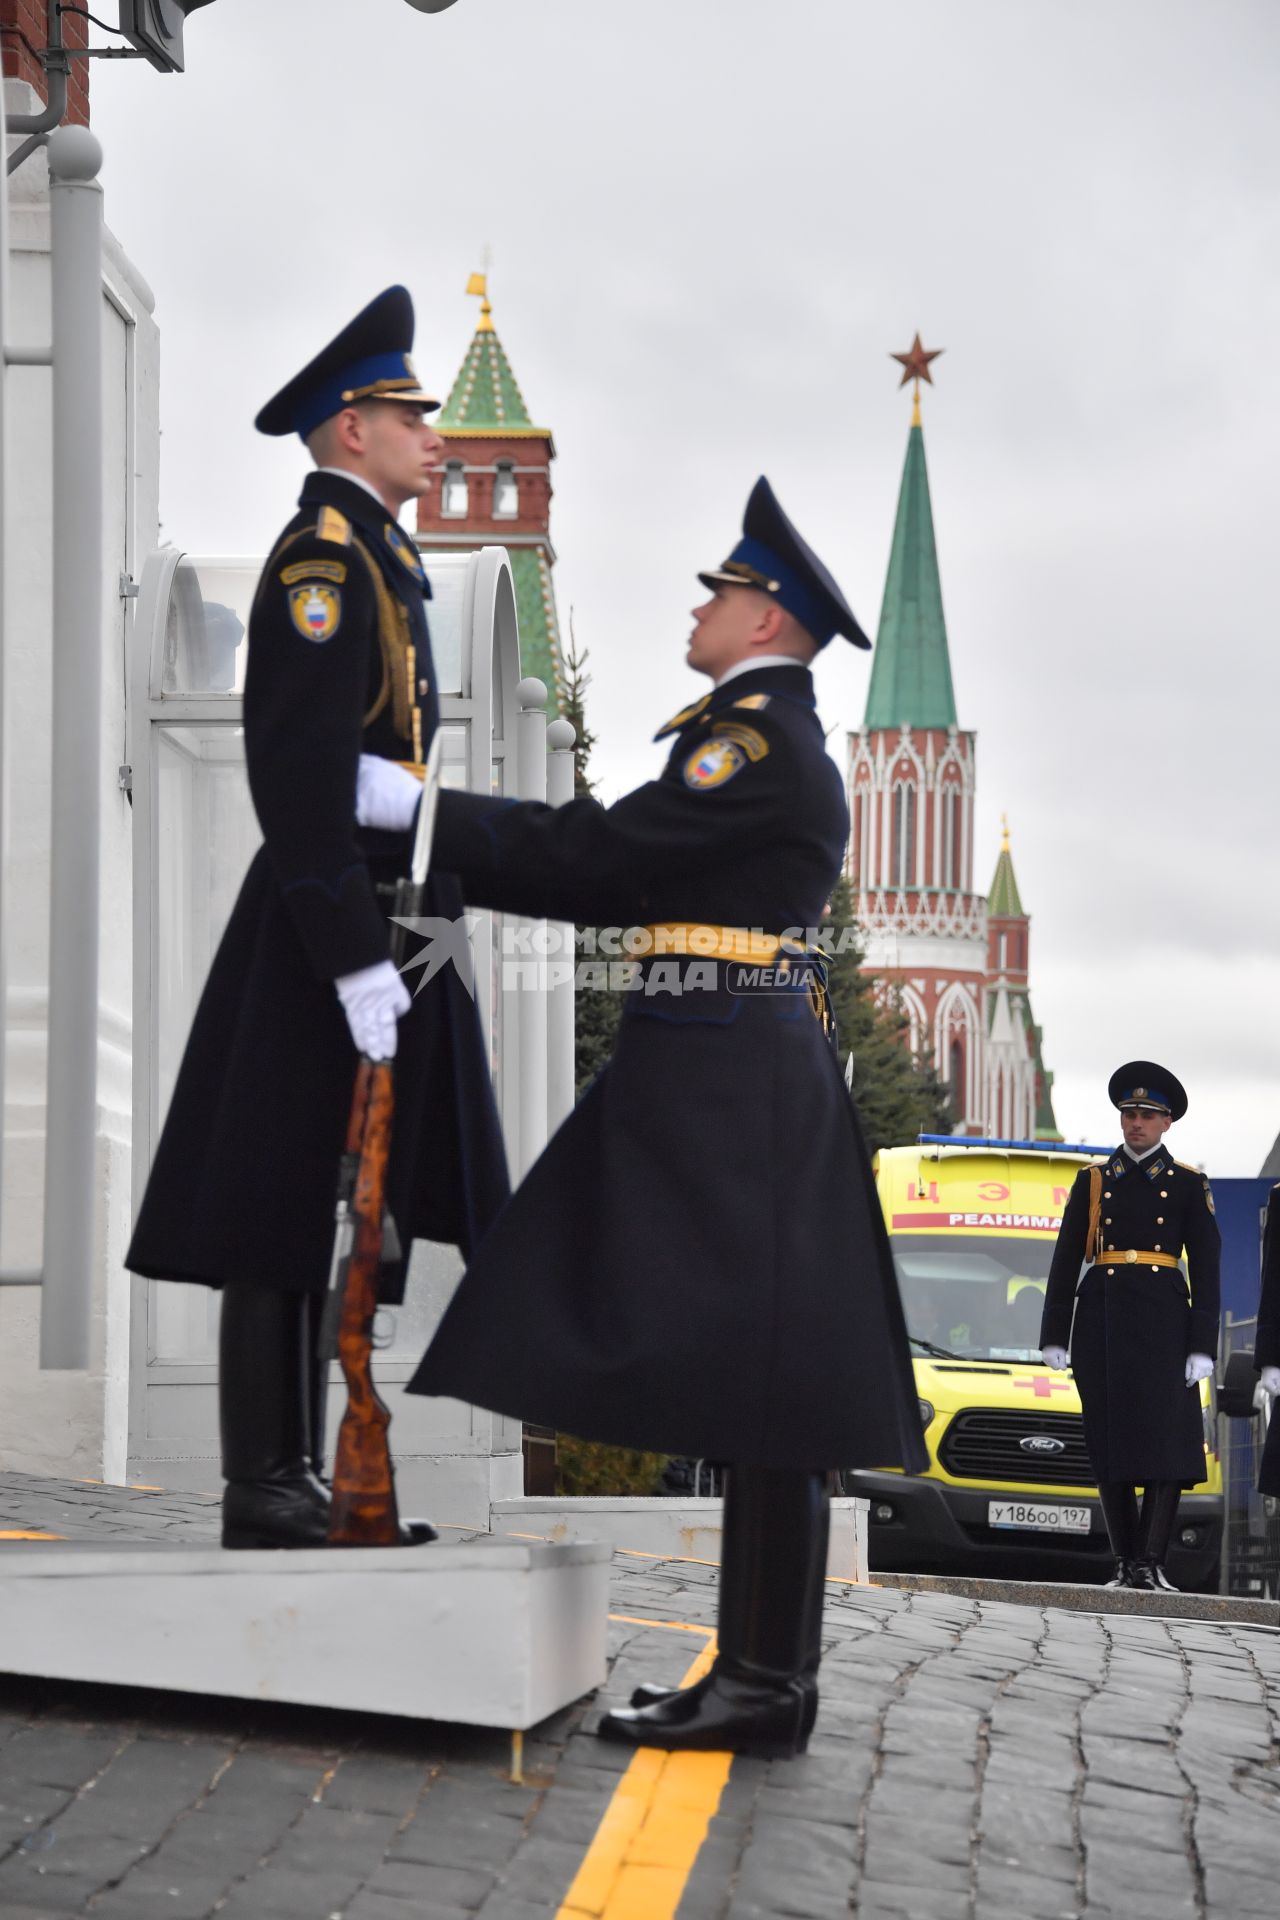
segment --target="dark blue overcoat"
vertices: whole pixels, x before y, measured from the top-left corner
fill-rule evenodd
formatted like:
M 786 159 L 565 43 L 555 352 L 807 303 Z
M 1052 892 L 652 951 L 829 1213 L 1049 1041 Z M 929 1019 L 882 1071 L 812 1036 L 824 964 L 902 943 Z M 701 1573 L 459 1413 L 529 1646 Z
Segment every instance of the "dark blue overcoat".
M 1205 1478 L 1206 1464 L 1199 1387 L 1185 1384 L 1186 1359 L 1193 1352 L 1216 1356 L 1218 1342 L 1220 1241 L 1209 1183 L 1199 1170 L 1179 1164 L 1164 1145 L 1139 1163 L 1117 1148 L 1101 1171 L 1099 1246 L 1089 1247 L 1089 1169 L 1080 1169 L 1069 1196 L 1050 1268 L 1040 1344 L 1068 1347 L 1079 1392 L 1091 1465 L 1097 1479 L 1143 1485 L 1150 1479 L 1193 1485 Z M 1157 1253 L 1177 1260 L 1186 1250 L 1186 1268 L 1127 1261 L 1126 1253 Z
M 865 1145 L 839 1066 L 805 993 L 753 989 L 753 976 L 719 960 L 709 969 L 657 959 L 626 998 L 616 1055 L 553 1138 L 474 1257 L 409 1390 L 451 1396 L 598 1440 L 742 1464 L 811 1468 L 924 1464 L 918 1405 L 895 1274 Z M 585 798 L 558 809 L 467 794 L 442 794 L 434 858 L 459 874 L 468 903 L 593 925 L 712 925 L 778 934 L 817 927 L 839 870 L 848 824 L 840 774 L 826 751 L 808 671 L 775 665 L 734 677 L 663 730 L 674 739 L 665 772 L 607 810 Z

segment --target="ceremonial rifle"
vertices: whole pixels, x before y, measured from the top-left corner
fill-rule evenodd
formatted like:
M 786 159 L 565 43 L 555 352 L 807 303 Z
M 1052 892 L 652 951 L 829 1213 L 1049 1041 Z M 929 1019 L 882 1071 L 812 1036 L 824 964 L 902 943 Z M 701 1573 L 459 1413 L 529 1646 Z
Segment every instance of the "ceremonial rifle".
M 380 1271 L 385 1255 L 399 1256 L 399 1242 L 384 1200 L 394 1112 L 393 1063 L 359 1056 L 344 1151 L 340 1165 L 329 1285 L 319 1338 L 320 1358 L 340 1360 L 348 1397 L 337 1439 L 328 1540 L 334 1546 L 395 1546 L 401 1542 L 388 1433 L 391 1415 L 373 1383 L 371 1360 Z M 421 916 L 439 786 L 440 734 L 436 733 L 428 756 L 408 878 L 398 881 L 395 899 L 395 921 Z M 407 930 L 393 925 L 391 956 L 400 967 L 406 956 Z

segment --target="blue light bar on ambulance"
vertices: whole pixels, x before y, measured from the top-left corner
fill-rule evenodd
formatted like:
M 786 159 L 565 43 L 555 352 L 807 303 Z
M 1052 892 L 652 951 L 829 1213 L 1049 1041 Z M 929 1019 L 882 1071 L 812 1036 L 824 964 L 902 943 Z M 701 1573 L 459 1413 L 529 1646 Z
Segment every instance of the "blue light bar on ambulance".
M 1013 1150 L 1046 1153 L 1076 1154 L 1107 1156 L 1112 1151 L 1111 1147 L 1041 1141 L 987 1138 L 958 1135 L 938 1135 L 921 1133 L 916 1144 L 945 1146 L 955 1148 Z

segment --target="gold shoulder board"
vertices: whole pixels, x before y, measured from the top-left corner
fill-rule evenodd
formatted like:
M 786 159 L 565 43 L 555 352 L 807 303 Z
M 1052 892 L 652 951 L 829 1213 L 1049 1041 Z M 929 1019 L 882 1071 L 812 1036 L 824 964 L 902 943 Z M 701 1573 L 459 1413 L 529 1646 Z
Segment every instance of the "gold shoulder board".
M 709 693 L 696 702 L 682 709 L 659 729 L 654 737 L 656 742 L 679 730 L 703 712 L 710 702 Z
M 329 505 L 325 505 L 320 508 L 316 530 L 318 539 L 343 546 L 350 545 L 352 537 L 352 526 L 348 518 L 337 509 Z

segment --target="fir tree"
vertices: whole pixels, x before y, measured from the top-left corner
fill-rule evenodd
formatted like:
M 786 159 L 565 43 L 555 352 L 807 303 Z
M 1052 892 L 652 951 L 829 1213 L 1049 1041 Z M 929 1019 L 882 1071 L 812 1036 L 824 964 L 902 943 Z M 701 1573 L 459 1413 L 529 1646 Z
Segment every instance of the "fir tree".
M 575 1088 L 578 1098 L 607 1062 L 614 1051 L 621 1012 L 621 995 L 607 990 L 580 986 L 575 994 Z M 585 697 L 591 676 L 586 672 L 587 650 L 577 648 L 572 608 L 569 617 L 569 644 L 564 655 L 564 715 L 574 726 L 577 738 L 575 752 L 575 798 L 593 797 L 594 790 L 588 769 L 595 738 L 585 719 Z M 595 930 L 577 929 L 581 937 L 579 947 L 591 955 L 595 944 L 588 936 Z
M 865 950 L 856 926 L 849 878 L 842 873 L 830 900 L 830 928 L 837 950 L 830 963 L 828 988 L 836 1021 L 841 1063 L 853 1056 L 852 1090 L 871 1152 L 883 1146 L 911 1144 L 921 1132 L 949 1132 L 952 1125 L 947 1090 L 930 1062 L 916 1062 L 907 1043 L 909 1024 L 898 992 L 884 993 L 880 982 L 863 967 Z

